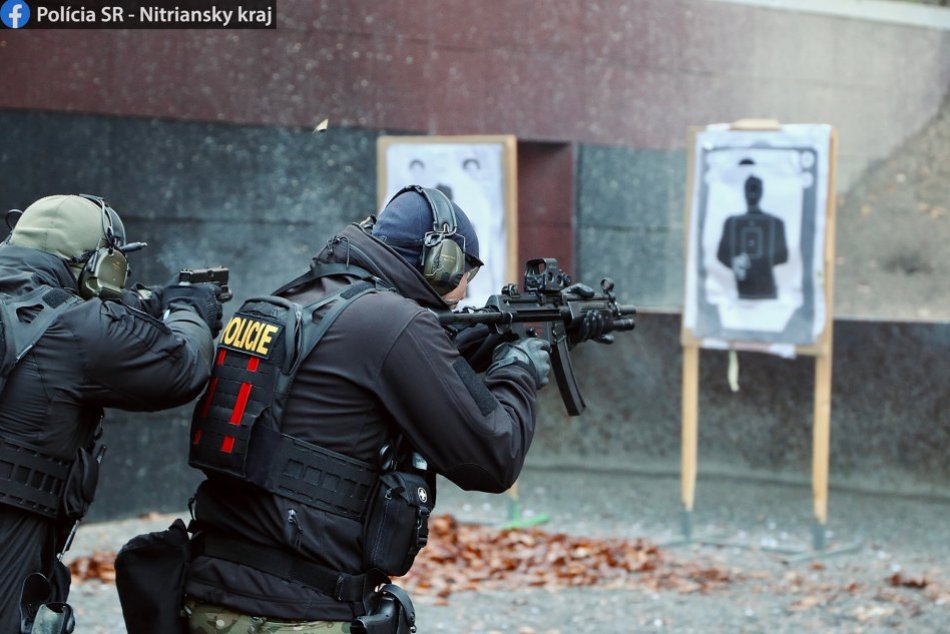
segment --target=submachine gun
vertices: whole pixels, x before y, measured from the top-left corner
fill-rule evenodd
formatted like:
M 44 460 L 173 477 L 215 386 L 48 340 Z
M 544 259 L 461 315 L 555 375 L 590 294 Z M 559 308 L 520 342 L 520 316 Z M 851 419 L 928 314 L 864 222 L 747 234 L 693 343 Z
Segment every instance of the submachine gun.
M 439 322 L 444 325 L 489 324 L 501 335 L 538 336 L 550 341 L 552 367 L 563 402 L 569 415 L 578 416 L 586 406 L 576 382 L 570 358 L 571 334 L 581 328 L 589 312 L 597 311 L 603 325 L 601 336 L 611 332 L 633 330 L 636 325 L 632 316 L 637 312 L 634 306 L 618 304 L 614 292 L 614 282 L 608 278 L 601 279 L 599 294 L 582 285 L 572 285 L 571 276 L 560 270 L 556 258 L 531 259 L 526 263 L 523 292 L 514 284 L 505 285 L 500 294 L 492 295 L 482 309 L 438 313 Z

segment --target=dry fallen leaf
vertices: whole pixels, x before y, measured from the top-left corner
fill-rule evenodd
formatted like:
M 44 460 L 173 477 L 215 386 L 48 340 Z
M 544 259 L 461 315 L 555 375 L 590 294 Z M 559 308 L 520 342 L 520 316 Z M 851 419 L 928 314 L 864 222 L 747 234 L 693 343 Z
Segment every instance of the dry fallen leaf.
M 927 587 L 928 582 L 923 576 L 919 579 L 907 578 L 902 577 L 899 573 L 895 573 L 888 580 L 891 586 L 898 587 L 904 587 L 916 589 L 923 589 Z
M 820 597 L 813 596 L 807 596 L 790 605 L 788 609 L 794 612 L 804 611 L 820 605 L 824 602 Z
M 74 581 L 78 582 L 93 579 L 109 583 L 114 583 L 116 574 L 114 564 L 116 553 L 110 552 L 98 551 L 89 556 L 77 558 L 69 563 L 69 569 Z
M 896 608 L 888 606 L 888 607 L 874 605 L 870 606 L 863 606 L 856 609 L 853 616 L 860 622 L 865 622 L 893 615 L 896 611 Z

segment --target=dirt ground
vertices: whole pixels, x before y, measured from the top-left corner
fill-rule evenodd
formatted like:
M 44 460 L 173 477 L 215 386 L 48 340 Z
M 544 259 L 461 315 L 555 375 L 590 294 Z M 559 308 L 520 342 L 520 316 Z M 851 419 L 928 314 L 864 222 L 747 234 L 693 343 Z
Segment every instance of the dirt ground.
M 606 585 L 561 589 L 530 589 L 517 573 L 478 590 L 452 593 L 447 599 L 415 591 L 419 632 L 550 634 L 652 632 L 950 632 L 950 499 L 898 497 L 831 489 L 827 548 L 860 543 L 856 552 L 790 562 L 792 555 L 770 552 L 770 548 L 800 549 L 805 556 L 811 554 L 811 503 L 809 486 L 700 476 L 693 522 L 695 537 L 718 536 L 741 547 L 703 543 L 681 544 L 679 486 L 676 475 L 652 475 L 634 472 L 527 468 L 519 484 L 524 517 L 548 513 L 543 529 L 593 539 L 644 538 L 659 545 L 660 566 L 654 572 L 629 574 Z M 124 632 L 114 585 L 86 580 L 74 587 L 71 601 L 77 609 L 80 633 Z M 505 522 L 511 510 L 509 497 L 466 493 L 443 481 L 437 511 L 491 527 Z M 114 550 L 132 535 L 168 526 L 171 515 L 82 526 L 68 560 L 99 550 Z M 717 583 L 657 583 L 665 575 L 670 580 L 684 570 L 716 570 Z
M 839 197 L 836 249 L 835 316 L 937 321 L 950 321 L 950 249 L 946 248 L 950 240 L 950 99 L 946 99 L 938 116 L 889 157 L 870 168 L 845 196 Z

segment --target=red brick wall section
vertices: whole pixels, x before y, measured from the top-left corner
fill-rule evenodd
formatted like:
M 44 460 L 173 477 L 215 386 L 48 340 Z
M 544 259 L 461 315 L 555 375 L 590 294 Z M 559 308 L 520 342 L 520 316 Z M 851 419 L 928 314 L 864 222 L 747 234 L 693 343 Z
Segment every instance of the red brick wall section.
M 513 133 L 526 139 L 616 143 L 647 147 L 681 146 L 684 126 L 697 121 L 690 103 L 715 111 L 716 95 L 700 90 L 700 78 L 685 79 L 674 71 L 686 64 L 702 67 L 715 61 L 694 55 L 678 44 L 698 28 L 720 27 L 728 31 L 717 41 L 733 43 L 744 26 L 731 18 L 744 14 L 729 5 L 681 0 L 610 0 L 594 3 L 535 0 L 350 0 L 279 1 L 277 31 L 5 31 L 0 34 L 0 59 L 5 75 L 0 107 L 309 127 L 327 116 L 336 124 L 440 134 Z
M 528 259 L 543 257 L 555 257 L 562 269 L 574 275 L 574 239 L 572 221 L 574 214 L 575 193 L 574 188 L 575 148 L 567 144 L 539 143 L 518 143 L 518 194 L 519 268 Z
M 660 150 L 685 148 L 687 126 L 754 116 L 790 121 L 831 123 L 841 130 L 842 157 L 860 163 L 884 156 L 932 115 L 945 89 L 950 62 L 944 54 L 950 35 L 937 30 L 700 0 L 476 0 L 279 0 L 277 31 L 0 31 L 0 68 L 4 69 L 0 107 L 309 127 L 328 116 L 334 125 L 436 134 L 516 134 L 520 139 L 617 145 Z M 883 116 L 894 125 L 877 126 Z

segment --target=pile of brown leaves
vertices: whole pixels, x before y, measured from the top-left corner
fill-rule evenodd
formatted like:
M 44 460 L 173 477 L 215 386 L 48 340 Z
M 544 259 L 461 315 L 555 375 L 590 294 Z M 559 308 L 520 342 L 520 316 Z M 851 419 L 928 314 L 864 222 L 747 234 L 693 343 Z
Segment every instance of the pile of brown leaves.
M 596 585 L 610 588 L 635 587 L 654 591 L 664 589 L 685 593 L 702 592 L 724 585 L 739 577 L 736 573 L 717 568 L 667 561 L 656 546 L 642 540 L 600 539 L 572 536 L 535 529 L 500 531 L 496 528 L 460 523 L 450 515 L 431 517 L 429 543 L 417 558 L 412 570 L 400 581 L 410 590 L 425 595 L 434 595 L 442 601 L 453 593 L 467 590 L 536 588 L 555 589 Z M 75 582 L 93 579 L 111 583 L 115 581 L 114 552 L 97 552 L 90 556 L 77 558 L 68 564 Z
M 685 592 L 705 591 L 731 581 L 734 574 L 717 568 L 690 567 L 666 561 L 657 547 L 642 540 L 596 539 L 547 532 L 537 529 L 499 531 L 491 527 L 461 524 L 448 514 L 430 519 L 429 543 L 417 558 L 412 570 L 401 580 L 410 590 L 444 599 L 454 592 L 483 589 L 513 589 L 529 587 L 551 589 L 598 585 L 608 587 L 640 587 L 650 590 L 669 589 Z
M 76 558 L 68 564 L 74 584 L 85 580 L 94 579 L 111 583 L 115 581 L 116 574 L 114 565 L 116 553 L 112 552 L 97 551 L 90 556 Z

